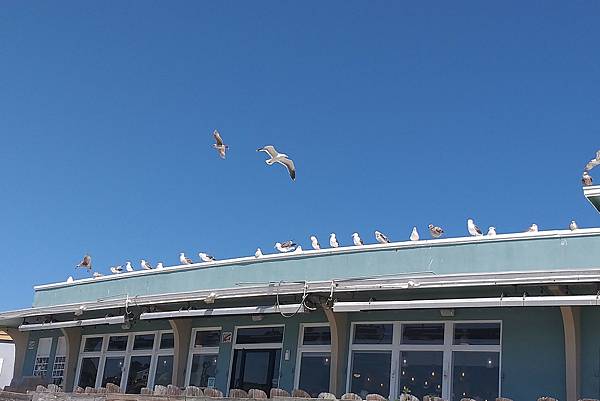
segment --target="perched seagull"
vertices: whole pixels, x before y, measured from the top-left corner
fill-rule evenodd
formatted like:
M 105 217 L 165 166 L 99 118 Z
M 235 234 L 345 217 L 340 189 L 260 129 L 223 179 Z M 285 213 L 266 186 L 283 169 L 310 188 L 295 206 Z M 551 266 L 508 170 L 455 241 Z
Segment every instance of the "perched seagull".
M 352 235 L 353 242 L 355 246 L 363 246 L 364 244 L 358 233 L 354 232 Z
M 118 266 L 110 267 L 110 271 L 114 274 L 118 274 L 122 272 L 122 266 L 120 265 Z
M 535 224 L 533 224 L 528 228 L 527 232 L 537 232 L 539 231 L 538 228 L 537 224 L 533 223 Z
M 339 244 L 336 237 L 335 233 L 331 233 L 330 236 L 329 242 L 331 247 L 334 248 L 338 248 L 339 246 Z
M 390 241 L 387 236 L 386 236 L 382 233 L 376 230 L 375 233 L 375 237 L 378 242 L 382 244 L 390 243 Z
M 133 272 L 134 270 L 130 261 L 127 261 L 126 264 L 125 268 L 127 272 Z
M 216 142 L 213 146 L 218 152 L 220 157 L 225 160 L 226 151 L 229 147 L 230 146 L 224 144 L 219 132 L 215 129 L 213 133 L 214 138 Z
M 202 252 L 201 253 L 200 251 L 199 256 L 203 262 L 209 262 L 217 260 L 212 256 Z
M 184 265 L 188 265 L 193 264 L 193 262 L 190 258 L 186 257 L 184 253 L 182 252 L 181 251 L 179 258 L 181 264 Z
M 590 186 L 593 184 L 593 180 L 591 175 L 586 171 L 584 171 L 582 177 L 582 184 L 585 186 Z
M 410 237 L 410 240 L 413 241 L 418 241 L 420 237 L 416 227 L 417 226 L 413 227 Z
M 574 231 L 578 229 L 577 223 L 573 220 L 570 222 L 569 229 L 572 231 Z
M 472 236 L 482 236 L 482 232 L 479 228 L 474 222 L 473 219 L 469 218 L 467 222 L 468 230 L 469 234 Z
M 299 244 L 293 252 L 294 253 L 302 253 L 303 251 L 302 247 Z
M 66 283 L 73 283 L 74 281 L 73 277 L 71 276 L 69 276 L 66 281 Z
M 495 236 L 497 235 L 495 227 L 491 226 L 492 227 L 489 227 L 487 234 L 487 236 Z
M 143 258 L 140 262 L 140 265 L 142 269 L 147 270 L 152 270 L 152 266 L 145 260 Z
M 164 269 L 163 262 L 158 262 L 156 268 L 156 269 L 161 270 L 159 269 Z
M 76 267 L 77 268 L 84 268 L 88 270 L 88 271 L 91 270 L 92 267 L 91 256 L 86 254 L 81 261 Z
M 434 238 L 438 238 L 442 236 L 444 232 L 444 231 L 441 227 L 437 226 L 432 225 L 434 224 L 429 224 L 428 228 L 429 228 L 431 236 Z
M 258 258 L 263 256 L 263 254 L 260 248 L 257 248 L 256 252 L 255 253 L 255 257 Z
M 292 241 L 290 240 L 283 243 L 276 242 L 275 247 L 279 252 L 286 253 L 294 250 L 297 248 L 297 244 L 296 244 Z
M 296 174 L 295 166 L 293 161 L 287 155 L 283 153 L 279 153 L 272 145 L 268 145 L 256 150 L 261 151 L 267 153 L 271 158 L 265 161 L 268 165 L 272 165 L 275 163 L 279 163 L 285 166 L 289 173 L 292 180 L 295 180 Z
M 98 278 L 103 276 L 102 274 L 98 272 L 94 272 L 92 276 L 94 277 L 92 278 Z
M 584 167 L 584 172 L 588 172 L 598 165 L 600 165 L 600 150 L 598 150 L 596 154 L 596 157 L 586 164 L 585 169 Z
M 317 238 L 315 237 L 317 236 L 310 236 L 311 244 L 314 250 L 320 250 L 321 248 Z

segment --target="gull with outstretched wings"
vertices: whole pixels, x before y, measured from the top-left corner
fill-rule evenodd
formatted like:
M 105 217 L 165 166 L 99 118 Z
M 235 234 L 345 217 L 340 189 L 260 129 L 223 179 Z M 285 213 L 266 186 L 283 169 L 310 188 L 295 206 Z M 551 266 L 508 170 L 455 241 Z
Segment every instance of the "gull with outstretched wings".
M 222 159 L 225 159 L 226 154 L 226 150 L 230 147 L 228 145 L 224 144 L 224 143 L 219 132 L 215 129 L 213 133 L 213 136 L 216 142 L 217 143 L 213 144 L 213 148 L 216 149 Z
M 296 175 L 296 171 L 294 163 L 287 154 L 279 153 L 272 145 L 268 145 L 256 150 L 259 152 L 265 152 L 271 157 L 264 162 L 269 165 L 273 165 L 274 163 L 278 163 L 286 167 L 292 180 L 295 180 Z

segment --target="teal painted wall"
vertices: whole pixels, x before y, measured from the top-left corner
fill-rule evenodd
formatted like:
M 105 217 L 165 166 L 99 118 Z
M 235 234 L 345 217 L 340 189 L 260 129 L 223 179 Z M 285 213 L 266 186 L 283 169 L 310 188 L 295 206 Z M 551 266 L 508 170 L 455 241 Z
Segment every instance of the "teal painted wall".
M 34 331 L 29 333 L 28 346 L 26 351 L 22 374 L 24 376 L 30 376 L 33 374 L 33 370 L 37 353 L 39 338 L 52 337 L 52 343 L 49 358 L 48 375 L 51 375 L 52 371 L 52 367 L 57 347 L 58 337 L 62 336 L 62 332 L 59 330 L 44 330 L 42 331 Z
M 246 263 L 209 267 L 183 267 L 172 270 L 153 271 L 147 274 L 123 275 L 116 279 L 103 279 L 46 289 L 36 290 L 34 298 L 34 306 L 46 306 L 95 300 L 103 298 L 172 293 L 233 287 L 242 282 L 259 282 L 313 280 L 384 275 L 397 273 L 433 271 L 439 274 L 465 272 L 490 272 L 590 268 L 597 268 L 600 260 L 600 235 L 593 235 L 499 241 L 482 240 L 465 244 L 443 244 L 432 246 L 417 245 L 401 249 L 367 250 L 342 254 L 302 256 L 281 260 L 253 260 Z
M 582 398 L 591 398 L 600 399 L 600 310 L 596 307 L 582 307 L 580 316 L 581 320 L 581 394 Z

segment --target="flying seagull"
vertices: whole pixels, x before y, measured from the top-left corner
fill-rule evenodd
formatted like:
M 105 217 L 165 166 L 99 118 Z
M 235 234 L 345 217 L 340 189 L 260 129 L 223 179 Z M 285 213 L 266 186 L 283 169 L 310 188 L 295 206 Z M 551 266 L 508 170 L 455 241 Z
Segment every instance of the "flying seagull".
M 375 233 L 375 237 L 378 242 L 382 244 L 390 243 L 390 241 L 387 236 L 380 232 L 376 230 Z
M 127 261 L 126 264 L 125 268 L 127 272 L 133 272 L 134 270 L 130 261 Z
M 570 222 L 569 229 L 572 231 L 574 231 L 578 229 L 577 223 L 573 220 Z
M 468 231 L 471 236 L 482 236 L 482 232 L 479 228 L 474 222 L 473 219 L 469 218 L 467 222 Z
M 283 243 L 276 242 L 275 247 L 279 252 L 286 253 L 292 251 L 293 251 L 297 248 L 297 244 L 290 240 L 287 241 Z
M 410 237 L 410 240 L 413 241 L 418 241 L 420 237 L 416 227 L 417 226 L 413 227 Z
M 355 246 L 363 246 L 364 244 L 358 233 L 354 232 L 352 235 L 353 242 Z
M 289 173 L 292 180 L 295 180 L 296 175 L 296 171 L 294 163 L 287 155 L 283 153 L 279 153 L 272 145 L 268 145 L 256 150 L 260 152 L 266 152 L 271 158 L 265 161 L 269 165 L 273 165 L 274 163 L 278 163 L 284 165 L 287 169 Z
M 193 264 L 193 262 L 190 258 L 186 257 L 184 253 L 182 252 L 181 251 L 179 258 L 181 264 L 184 265 L 188 265 Z
M 140 262 L 140 265 L 142 269 L 147 270 L 152 270 L 152 266 L 146 260 L 142 259 Z
M 76 265 L 76 268 L 84 268 L 88 270 L 88 271 L 91 270 L 92 266 L 91 256 L 86 254 L 78 265 Z
M 203 262 L 211 262 L 217 260 L 212 256 L 202 252 L 201 253 L 200 251 L 199 256 Z
M 215 129 L 213 133 L 214 138 L 216 142 L 213 146 L 218 152 L 220 157 L 224 160 L 226 155 L 226 151 L 229 147 L 228 145 L 224 144 L 219 132 Z
M 263 256 L 263 254 L 260 248 L 257 248 L 256 252 L 255 253 L 255 257 L 258 258 Z
M 487 234 L 487 236 L 495 236 L 497 235 L 495 227 L 491 226 L 492 227 L 489 227 Z
M 539 231 L 538 228 L 537 224 L 533 223 L 535 224 L 533 224 L 528 228 L 527 232 L 537 232 Z
M 314 235 L 310 237 L 311 242 L 311 246 L 316 250 L 320 250 L 321 248 L 317 238 Z
M 118 266 L 110 267 L 110 271 L 114 274 L 118 274 L 122 272 L 122 266 L 120 265 Z
M 159 269 L 164 269 L 164 267 L 163 262 L 158 262 L 156 268 L 156 269 L 161 270 Z
M 595 167 L 599 165 L 600 165 L 600 150 L 598 150 L 594 159 L 590 160 L 586 165 L 584 169 L 584 172 L 588 172 L 592 170 Z
M 585 186 L 590 186 L 593 184 L 593 180 L 591 175 L 586 171 L 584 171 L 582 177 L 582 184 Z
M 331 247 L 334 248 L 338 248 L 339 246 L 339 244 L 336 237 L 335 233 L 331 233 L 330 236 L 329 242 Z
M 442 236 L 444 234 L 444 230 L 441 227 L 437 226 L 432 225 L 434 224 L 429 224 L 428 228 L 429 228 L 431 236 L 434 238 L 438 238 Z

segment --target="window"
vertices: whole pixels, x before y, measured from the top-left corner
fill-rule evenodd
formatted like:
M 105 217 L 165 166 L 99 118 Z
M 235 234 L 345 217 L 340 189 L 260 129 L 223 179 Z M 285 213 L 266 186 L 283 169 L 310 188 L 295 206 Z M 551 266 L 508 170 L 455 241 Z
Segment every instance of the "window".
M 462 345 L 466 344 L 471 345 L 500 345 L 500 325 L 497 323 L 456 323 L 454 329 L 454 345 Z
M 159 356 L 157 361 L 154 379 L 154 385 L 161 385 L 166 386 L 172 383 L 173 361 L 173 355 L 166 356 Z
M 62 383 L 64 375 L 65 364 L 66 360 L 66 344 L 65 337 L 59 337 L 53 365 L 52 366 L 52 379 L 53 383 L 57 385 L 62 387 Z
M 283 340 L 283 334 L 284 326 L 276 326 L 274 327 L 260 327 L 242 328 L 238 329 L 236 339 L 236 344 L 250 344 L 273 343 L 281 343 Z
M 88 387 L 95 387 L 96 382 L 97 378 L 97 374 L 99 367 L 100 357 L 87 357 L 82 359 L 80 363 L 80 371 L 79 376 L 78 385 L 83 388 Z
M 103 337 L 89 337 L 85 339 L 84 346 L 84 352 L 97 352 L 101 351 L 103 342 Z
M 353 344 L 391 344 L 392 340 L 393 324 L 358 324 L 354 326 L 354 331 Z
M 188 385 L 192 385 L 205 388 L 209 386 L 209 381 L 214 382 L 217 366 L 221 334 L 221 328 L 202 328 L 193 330 L 192 337 L 194 340 L 190 347 L 190 353 L 188 363 L 188 376 L 186 381 Z
M 481 400 L 486 400 L 490 401 L 495 399 L 498 393 L 499 361 L 499 353 L 495 352 L 453 352 L 453 384 L 452 399 L 456 401 L 466 397 Z
M 295 387 L 307 391 L 311 396 L 316 398 L 320 392 L 329 392 L 331 338 L 330 327 L 325 324 L 306 324 L 301 325 L 297 361 L 295 383 Z
M 391 360 L 392 352 L 360 351 L 353 351 L 352 356 L 351 381 L 351 392 L 358 394 L 364 399 L 367 394 L 389 394 Z
M 122 372 L 123 374 L 124 357 L 107 357 L 105 360 L 102 382 L 101 386 L 104 387 L 109 383 L 119 386 L 121 386 Z
M 402 327 L 402 344 L 444 344 L 444 324 L 404 324 Z
M 47 338 L 40 338 L 38 342 L 36 357 L 34 365 L 33 374 L 35 376 L 46 376 L 48 372 L 48 368 L 50 352 L 53 338 L 49 337 Z
M 163 333 L 161 336 L 160 344 L 160 348 L 161 350 L 168 349 L 173 349 L 174 347 L 174 337 L 173 333 Z

